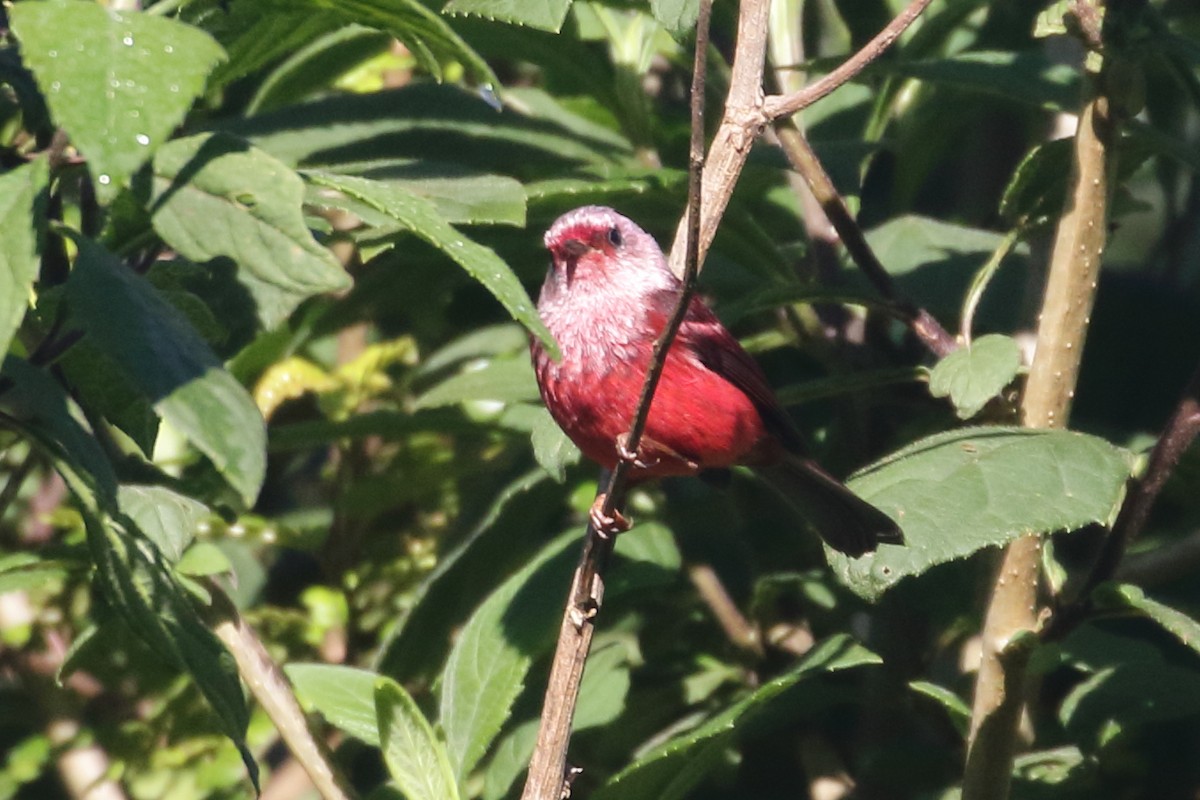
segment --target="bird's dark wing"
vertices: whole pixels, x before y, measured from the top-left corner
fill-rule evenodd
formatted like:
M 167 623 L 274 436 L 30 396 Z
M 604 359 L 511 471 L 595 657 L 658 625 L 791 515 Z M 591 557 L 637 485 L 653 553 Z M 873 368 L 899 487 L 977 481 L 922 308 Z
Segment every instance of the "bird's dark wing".
M 780 406 L 761 367 L 743 348 L 700 298 L 693 297 L 677 338 L 680 343 L 690 349 L 701 363 L 739 389 L 751 400 L 768 430 L 790 452 L 802 455 L 804 448 L 803 439 L 790 419 Z

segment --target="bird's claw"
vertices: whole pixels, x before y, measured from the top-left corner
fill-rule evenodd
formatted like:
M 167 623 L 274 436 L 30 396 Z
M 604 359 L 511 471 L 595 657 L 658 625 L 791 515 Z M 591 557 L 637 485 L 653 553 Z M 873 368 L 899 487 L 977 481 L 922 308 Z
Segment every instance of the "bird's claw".
M 616 446 L 618 455 L 621 460 L 630 463 L 633 468 L 641 470 L 649 469 L 659 463 L 659 459 L 656 458 L 649 461 L 643 459 L 643 451 L 634 451 L 628 447 L 629 436 L 628 432 L 619 435 L 616 440 Z
M 604 507 L 607 500 L 607 494 L 600 494 L 596 498 L 589 512 L 589 520 L 596 533 L 603 538 L 609 539 L 629 530 L 631 526 L 631 521 L 618 510 L 613 509 L 610 514 L 606 514 Z

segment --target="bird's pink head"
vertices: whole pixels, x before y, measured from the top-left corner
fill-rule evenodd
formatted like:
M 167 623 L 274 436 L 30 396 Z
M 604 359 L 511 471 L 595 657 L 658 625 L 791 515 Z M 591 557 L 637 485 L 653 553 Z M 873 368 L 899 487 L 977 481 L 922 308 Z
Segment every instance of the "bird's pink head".
M 590 272 L 611 273 L 624 267 L 642 271 L 649 269 L 666 269 L 663 253 L 652 237 L 631 220 L 610 208 L 601 206 L 585 206 L 568 212 L 557 219 L 546 232 L 543 242 L 551 254 L 556 268 L 566 272 L 569 276 L 583 265 Z

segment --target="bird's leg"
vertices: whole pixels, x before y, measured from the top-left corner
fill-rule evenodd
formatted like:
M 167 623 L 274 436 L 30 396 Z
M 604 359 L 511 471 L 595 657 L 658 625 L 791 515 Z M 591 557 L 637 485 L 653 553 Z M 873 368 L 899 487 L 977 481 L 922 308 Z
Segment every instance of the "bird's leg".
M 593 528 L 600 537 L 607 539 L 614 538 L 621 533 L 628 531 L 631 526 L 631 521 L 618 510 L 614 509 L 607 515 L 604 508 L 607 500 L 607 494 L 601 493 L 596 498 L 589 512 L 589 520 Z
M 628 447 L 628 432 L 617 436 L 616 443 L 617 451 L 621 460 L 629 462 L 634 469 L 641 470 L 651 469 L 667 461 L 682 465 L 691 474 L 699 471 L 700 465 L 662 443 L 648 437 L 643 436 L 636 452 Z

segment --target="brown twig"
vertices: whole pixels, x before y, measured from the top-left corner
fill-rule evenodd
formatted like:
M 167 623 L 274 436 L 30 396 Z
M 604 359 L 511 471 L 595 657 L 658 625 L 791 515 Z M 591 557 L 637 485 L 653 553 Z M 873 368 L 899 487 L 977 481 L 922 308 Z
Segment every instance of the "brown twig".
M 575 572 L 562 621 L 545 697 L 536 742 L 521 800 L 556 800 L 568 796 L 575 771 L 568 769 L 566 760 L 575 707 L 594 630 L 594 622 L 603 602 L 605 569 L 615 543 L 614 535 L 602 533 L 589 523 L 579 565 Z M 685 245 L 686 263 L 681 291 L 675 308 L 656 344 L 625 447 L 631 452 L 637 452 L 653 396 L 666 359 L 666 353 L 686 313 L 698 271 L 698 248 L 702 174 L 704 162 L 704 95 L 711 0 L 702 0 L 698 15 L 692 88 L 692 122 L 689 156 L 689 179 Z M 601 513 L 611 518 L 622 504 L 630 461 L 618 460 L 608 481 Z
M 869 245 L 861 228 L 853 217 L 804 135 L 793 123 L 780 120 L 775 127 L 780 144 L 793 169 L 802 176 L 826 216 L 837 232 L 852 259 L 879 293 L 885 298 L 894 314 L 905 323 L 931 352 L 940 357 L 952 352 L 957 346 L 955 339 L 928 312 L 901 295 L 890 275 Z
M 355 796 L 349 785 L 336 769 L 327 749 L 312 733 L 288 680 L 273 661 L 262 643 L 225 594 L 215 583 L 208 582 L 207 587 L 214 599 L 211 622 L 213 631 L 234 657 L 241 677 L 255 699 L 271 720 L 296 761 L 301 765 L 315 789 L 324 800 L 348 800 Z
M 854 78 L 867 66 L 882 55 L 923 12 L 932 0 L 912 0 L 909 5 L 862 48 L 833 71 L 803 89 L 791 94 L 767 97 L 763 104 L 763 111 L 768 120 L 774 120 L 791 115 L 811 105 Z
M 713 568 L 707 564 L 692 564 L 687 569 L 689 579 L 702 600 L 709 609 L 731 643 L 738 648 L 759 657 L 763 655 L 764 649 L 759 631 L 740 611 Z
M 1151 453 L 1145 475 L 1132 484 L 1111 531 L 1107 537 L 1073 603 L 1059 608 L 1043 636 L 1049 639 L 1059 639 L 1072 629 L 1091 610 L 1091 593 L 1097 586 L 1115 576 L 1129 545 L 1141 532 L 1162 489 L 1184 453 L 1200 434 L 1200 366 L 1191 377 L 1176 408 Z

